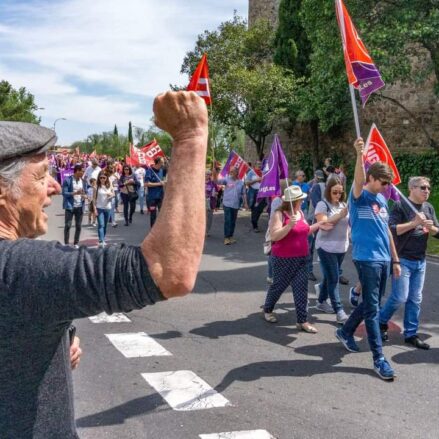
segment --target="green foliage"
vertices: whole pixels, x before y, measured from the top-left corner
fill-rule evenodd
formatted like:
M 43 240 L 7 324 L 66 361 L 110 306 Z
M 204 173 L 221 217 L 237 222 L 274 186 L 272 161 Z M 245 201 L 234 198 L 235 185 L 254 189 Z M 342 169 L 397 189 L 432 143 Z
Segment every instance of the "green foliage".
M 278 64 L 290 69 L 298 76 L 309 76 L 309 59 L 311 51 L 311 45 L 307 35 L 303 27 L 299 12 L 302 4 L 302 0 L 281 0 L 279 7 L 279 24 L 276 33 L 274 44 L 275 48 L 274 55 L 274 61 Z
M 18 91 L 14 89 L 9 82 L 2 80 L 0 83 L 0 120 L 7 121 L 17 121 L 34 123 L 39 124 L 41 119 L 34 114 L 34 113 L 38 108 L 34 101 L 34 97 L 31 93 L 27 92 L 25 87 L 21 87 Z
M 274 31 L 268 21 L 260 20 L 249 30 L 244 20 L 235 15 L 234 19 L 221 24 L 216 31 L 206 31 L 199 36 L 194 50 L 186 55 L 182 67 L 182 73 L 192 74 L 203 53 L 208 54 L 213 102 L 211 115 L 216 123 L 244 131 L 255 144 L 257 153 L 261 158 L 265 151 L 265 139 L 272 132 L 275 121 L 280 120 L 293 105 L 294 93 L 296 83 L 293 75 L 286 73 L 285 69 L 274 64 L 271 59 L 273 49 Z
M 406 154 L 399 154 L 395 156 L 395 162 L 401 176 L 403 186 L 407 186 L 408 179 L 413 176 L 425 176 L 431 179 L 432 186 L 439 187 L 439 154 L 432 152 L 428 153 L 418 154 L 404 153 Z

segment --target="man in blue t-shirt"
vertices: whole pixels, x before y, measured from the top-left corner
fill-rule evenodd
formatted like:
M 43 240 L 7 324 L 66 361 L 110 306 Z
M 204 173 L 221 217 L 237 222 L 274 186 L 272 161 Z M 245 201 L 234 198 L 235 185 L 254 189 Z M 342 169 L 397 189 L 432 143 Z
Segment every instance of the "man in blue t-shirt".
M 349 198 L 349 210 L 352 232 L 352 241 L 353 245 L 352 254 L 362 287 L 363 301 L 353 312 L 342 328 L 336 330 L 336 336 L 350 352 L 360 352 L 353 335 L 360 324 L 364 319 L 369 343 L 373 356 L 374 370 L 382 379 L 392 380 L 395 374 L 392 368 L 383 355 L 379 321 L 379 313 L 380 301 L 385 292 L 386 284 L 392 262 L 393 268 L 393 277 L 400 277 L 401 269 L 400 264 L 388 223 L 389 217 L 386 200 L 381 193 L 385 191 L 393 179 L 393 174 L 388 165 L 380 162 L 374 163 L 365 174 L 363 160 L 364 142 L 360 137 L 354 144 L 357 156 L 353 186 Z

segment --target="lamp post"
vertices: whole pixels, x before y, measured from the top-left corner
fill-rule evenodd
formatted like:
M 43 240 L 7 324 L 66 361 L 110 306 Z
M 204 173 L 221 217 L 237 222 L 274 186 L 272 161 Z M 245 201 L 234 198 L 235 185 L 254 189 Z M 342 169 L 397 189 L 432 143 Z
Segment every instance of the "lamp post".
M 59 118 L 55 120 L 53 126 L 53 130 L 56 131 L 56 123 L 60 120 L 68 120 L 65 118 Z

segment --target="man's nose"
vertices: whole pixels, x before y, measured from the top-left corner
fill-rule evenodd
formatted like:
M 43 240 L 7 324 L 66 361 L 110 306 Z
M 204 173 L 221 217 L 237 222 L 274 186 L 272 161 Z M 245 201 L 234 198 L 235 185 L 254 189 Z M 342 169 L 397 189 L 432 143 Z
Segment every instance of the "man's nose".
M 61 187 L 59 183 L 51 176 L 49 178 L 48 191 L 48 195 L 53 195 L 61 193 Z

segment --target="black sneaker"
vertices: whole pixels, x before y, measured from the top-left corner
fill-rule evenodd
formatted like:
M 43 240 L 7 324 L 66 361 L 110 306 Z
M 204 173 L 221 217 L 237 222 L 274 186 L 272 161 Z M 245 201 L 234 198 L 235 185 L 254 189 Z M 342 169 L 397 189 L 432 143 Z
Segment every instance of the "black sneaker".
M 415 347 L 421 349 L 428 350 L 430 349 L 430 345 L 423 341 L 416 335 L 404 339 L 406 340 L 405 341 L 405 343 L 409 344 Z
M 317 281 L 317 279 L 313 272 L 310 272 L 308 275 L 308 280 L 311 281 Z
M 380 322 L 380 329 L 381 337 L 383 342 L 387 342 L 389 340 L 388 331 L 388 325 L 386 324 L 381 324 Z

